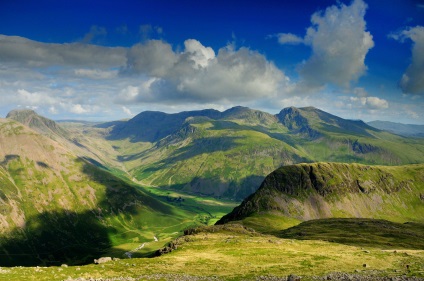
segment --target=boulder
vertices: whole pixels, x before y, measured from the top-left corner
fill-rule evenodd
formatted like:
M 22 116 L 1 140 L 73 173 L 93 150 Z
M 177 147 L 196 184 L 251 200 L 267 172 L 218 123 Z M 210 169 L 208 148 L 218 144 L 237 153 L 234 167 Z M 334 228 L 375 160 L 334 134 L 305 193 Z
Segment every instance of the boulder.
M 96 264 L 100 264 L 105 263 L 113 260 L 112 259 L 111 257 L 102 257 L 98 259 L 94 259 L 94 263 Z

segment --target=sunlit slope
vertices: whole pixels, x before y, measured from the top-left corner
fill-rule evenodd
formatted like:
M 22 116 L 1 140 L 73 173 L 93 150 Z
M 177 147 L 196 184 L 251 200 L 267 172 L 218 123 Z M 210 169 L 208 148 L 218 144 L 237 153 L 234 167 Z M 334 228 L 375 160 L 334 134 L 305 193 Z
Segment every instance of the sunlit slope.
M 262 235 L 237 225 L 216 226 L 198 229 L 190 235 L 184 236 L 172 242 L 178 248 L 168 254 L 150 259 L 137 259 L 113 261 L 100 265 L 36 268 L 2 268 L 2 277 L 6 280 L 128 280 L 170 280 L 174 281 L 207 280 L 299 280 L 294 276 L 301 276 L 301 280 L 421 280 L 424 276 L 424 250 L 415 248 L 423 243 L 418 239 L 423 237 L 422 226 L 417 225 L 404 227 L 403 225 L 383 222 L 382 226 L 403 230 L 403 236 L 409 238 L 411 245 L 403 245 L 396 237 L 392 238 L 366 230 L 359 232 L 363 239 L 383 241 L 390 240 L 391 247 L 381 246 L 381 242 L 374 246 L 360 243 L 350 245 L 326 241 L 310 240 L 284 239 L 269 235 Z M 357 236 L 352 241 L 358 240 Z
M 85 159 L 77 157 L 65 147 L 17 122 L 6 119 L 0 119 L 0 177 L 1 181 L 0 194 L 0 265 L 56 264 L 61 262 L 76 263 L 90 261 L 101 254 L 113 252 L 118 257 L 145 242 L 153 242 L 155 235 L 158 240 L 167 240 L 186 227 L 197 224 L 196 214 L 160 201 L 128 183 L 93 165 Z
M 371 166 L 356 164 L 326 163 L 315 163 L 313 164 L 300 164 L 282 167 L 267 176 L 257 192 L 247 198 L 229 214 L 223 217 L 218 223 L 242 220 L 251 226 L 264 227 L 264 222 L 269 221 L 269 231 L 277 231 L 273 224 L 287 222 L 287 227 L 301 221 L 323 218 L 364 218 L 385 219 L 397 222 L 404 222 L 409 221 L 424 222 L 424 164 L 400 166 Z
M 394 135 L 374 128 L 361 121 L 346 120 L 312 107 L 300 108 L 289 107 L 275 115 L 243 107 L 235 107 L 223 112 L 208 110 L 167 114 L 159 112 L 143 112 L 127 122 L 121 122 L 111 127 L 108 138 L 120 156 L 118 156 L 134 179 L 148 185 L 174 189 L 219 197 L 243 199 L 256 190 L 266 175 L 281 166 L 304 162 L 329 161 L 338 162 L 394 165 L 420 163 L 424 160 L 424 140 L 407 138 Z

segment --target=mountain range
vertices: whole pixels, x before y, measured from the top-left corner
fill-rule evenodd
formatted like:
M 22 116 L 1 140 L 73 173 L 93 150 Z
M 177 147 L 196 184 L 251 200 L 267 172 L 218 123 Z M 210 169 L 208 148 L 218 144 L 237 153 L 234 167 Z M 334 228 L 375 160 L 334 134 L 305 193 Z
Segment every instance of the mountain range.
M 142 184 L 193 193 L 241 200 L 256 190 L 266 175 L 281 166 L 305 162 L 321 161 L 391 165 L 419 163 L 424 159 L 424 141 L 399 136 L 372 127 L 361 121 L 346 120 L 312 107 L 300 108 L 286 108 L 276 115 L 244 107 L 235 107 L 222 112 L 211 110 L 194 111 L 169 114 L 158 112 L 143 112 L 128 121 L 105 123 L 94 127 L 105 129 L 105 137 L 114 148 L 114 153 L 130 175 Z
M 343 119 L 312 107 L 300 108 L 289 107 L 274 115 L 245 107 L 235 107 L 225 111 L 207 110 L 170 114 L 159 112 L 143 112 L 131 119 L 104 123 L 94 123 L 71 121 L 57 123 L 29 110 L 11 111 L 5 119 L 0 119 L 0 176 L 2 184 L 0 191 L 0 247 L 1 265 L 50 265 L 65 262 L 72 264 L 84 263 L 99 255 L 111 254 L 119 256 L 148 244 L 144 249 L 151 252 L 177 236 L 187 227 L 202 224 L 211 224 L 235 206 L 224 203 L 223 198 L 238 201 L 247 198 L 239 208 L 220 221 L 240 220 L 250 223 L 257 221 L 268 222 L 280 217 L 279 224 L 294 225 L 303 220 L 321 217 L 318 208 L 327 216 L 375 215 L 384 218 L 382 209 L 388 208 L 387 215 L 396 214 L 400 222 L 423 212 L 420 202 L 422 187 L 414 185 L 418 181 L 423 182 L 421 165 L 402 168 L 377 168 L 375 164 L 397 165 L 422 163 L 424 156 L 424 139 L 403 137 L 371 127 L 363 122 Z M 294 172 L 288 180 L 301 179 L 299 188 L 283 190 L 287 193 L 270 192 L 278 187 L 277 180 L 274 187 L 268 179 L 283 171 Z M 330 163 L 311 164 L 311 162 L 361 162 L 366 166 Z M 379 203 L 375 213 L 364 211 L 375 200 Z M 352 204 L 359 204 L 363 209 L 347 208 Z M 201 201 L 197 196 L 214 196 Z M 408 216 L 408 209 L 399 206 L 413 206 Z M 376 188 L 386 181 L 390 183 Z

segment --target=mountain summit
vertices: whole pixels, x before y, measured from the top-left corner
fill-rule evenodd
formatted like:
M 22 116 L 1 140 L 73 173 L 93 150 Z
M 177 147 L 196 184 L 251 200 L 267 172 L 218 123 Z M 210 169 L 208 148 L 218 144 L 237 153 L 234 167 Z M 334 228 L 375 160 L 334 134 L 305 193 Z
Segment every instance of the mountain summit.
M 45 117 L 38 115 L 35 111 L 27 109 L 16 109 L 18 110 L 13 110 L 8 113 L 6 117 L 7 119 L 11 119 L 19 122 L 27 126 L 41 134 L 51 136 L 55 135 L 61 137 L 68 138 L 69 134 L 54 121 Z

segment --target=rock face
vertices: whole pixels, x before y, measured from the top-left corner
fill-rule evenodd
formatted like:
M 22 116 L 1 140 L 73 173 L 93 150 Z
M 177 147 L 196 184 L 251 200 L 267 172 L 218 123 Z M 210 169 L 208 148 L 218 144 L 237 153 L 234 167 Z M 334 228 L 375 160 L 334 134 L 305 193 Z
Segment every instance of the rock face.
M 266 177 L 258 191 L 247 198 L 229 214 L 223 217 L 217 224 L 225 223 L 229 221 L 241 220 L 251 215 L 266 212 L 276 212 L 285 216 L 302 220 L 336 217 L 354 217 L 395 218 L 402 220 L 422 220 L 422 212 L 424 207 L 421 202 L 420 195 L 424 189 L 424 165 L 416 165 L 392 167 L 370 166 L 355 164 L 329 163 L 316 163 L 312 164 L 302 164 L 287 166 L 278 169 Z
M 300 110 L 294 107 L 290 107 L 282 110 L 277 115 L 278 120 L 285 126 L 293 133 L 302 135 L 307 137 L 311 139 L 315 139 L 320 137 L 321 135 L 319 132 L 311 128 L 309 125 L 308 119 L 301 114 Z

